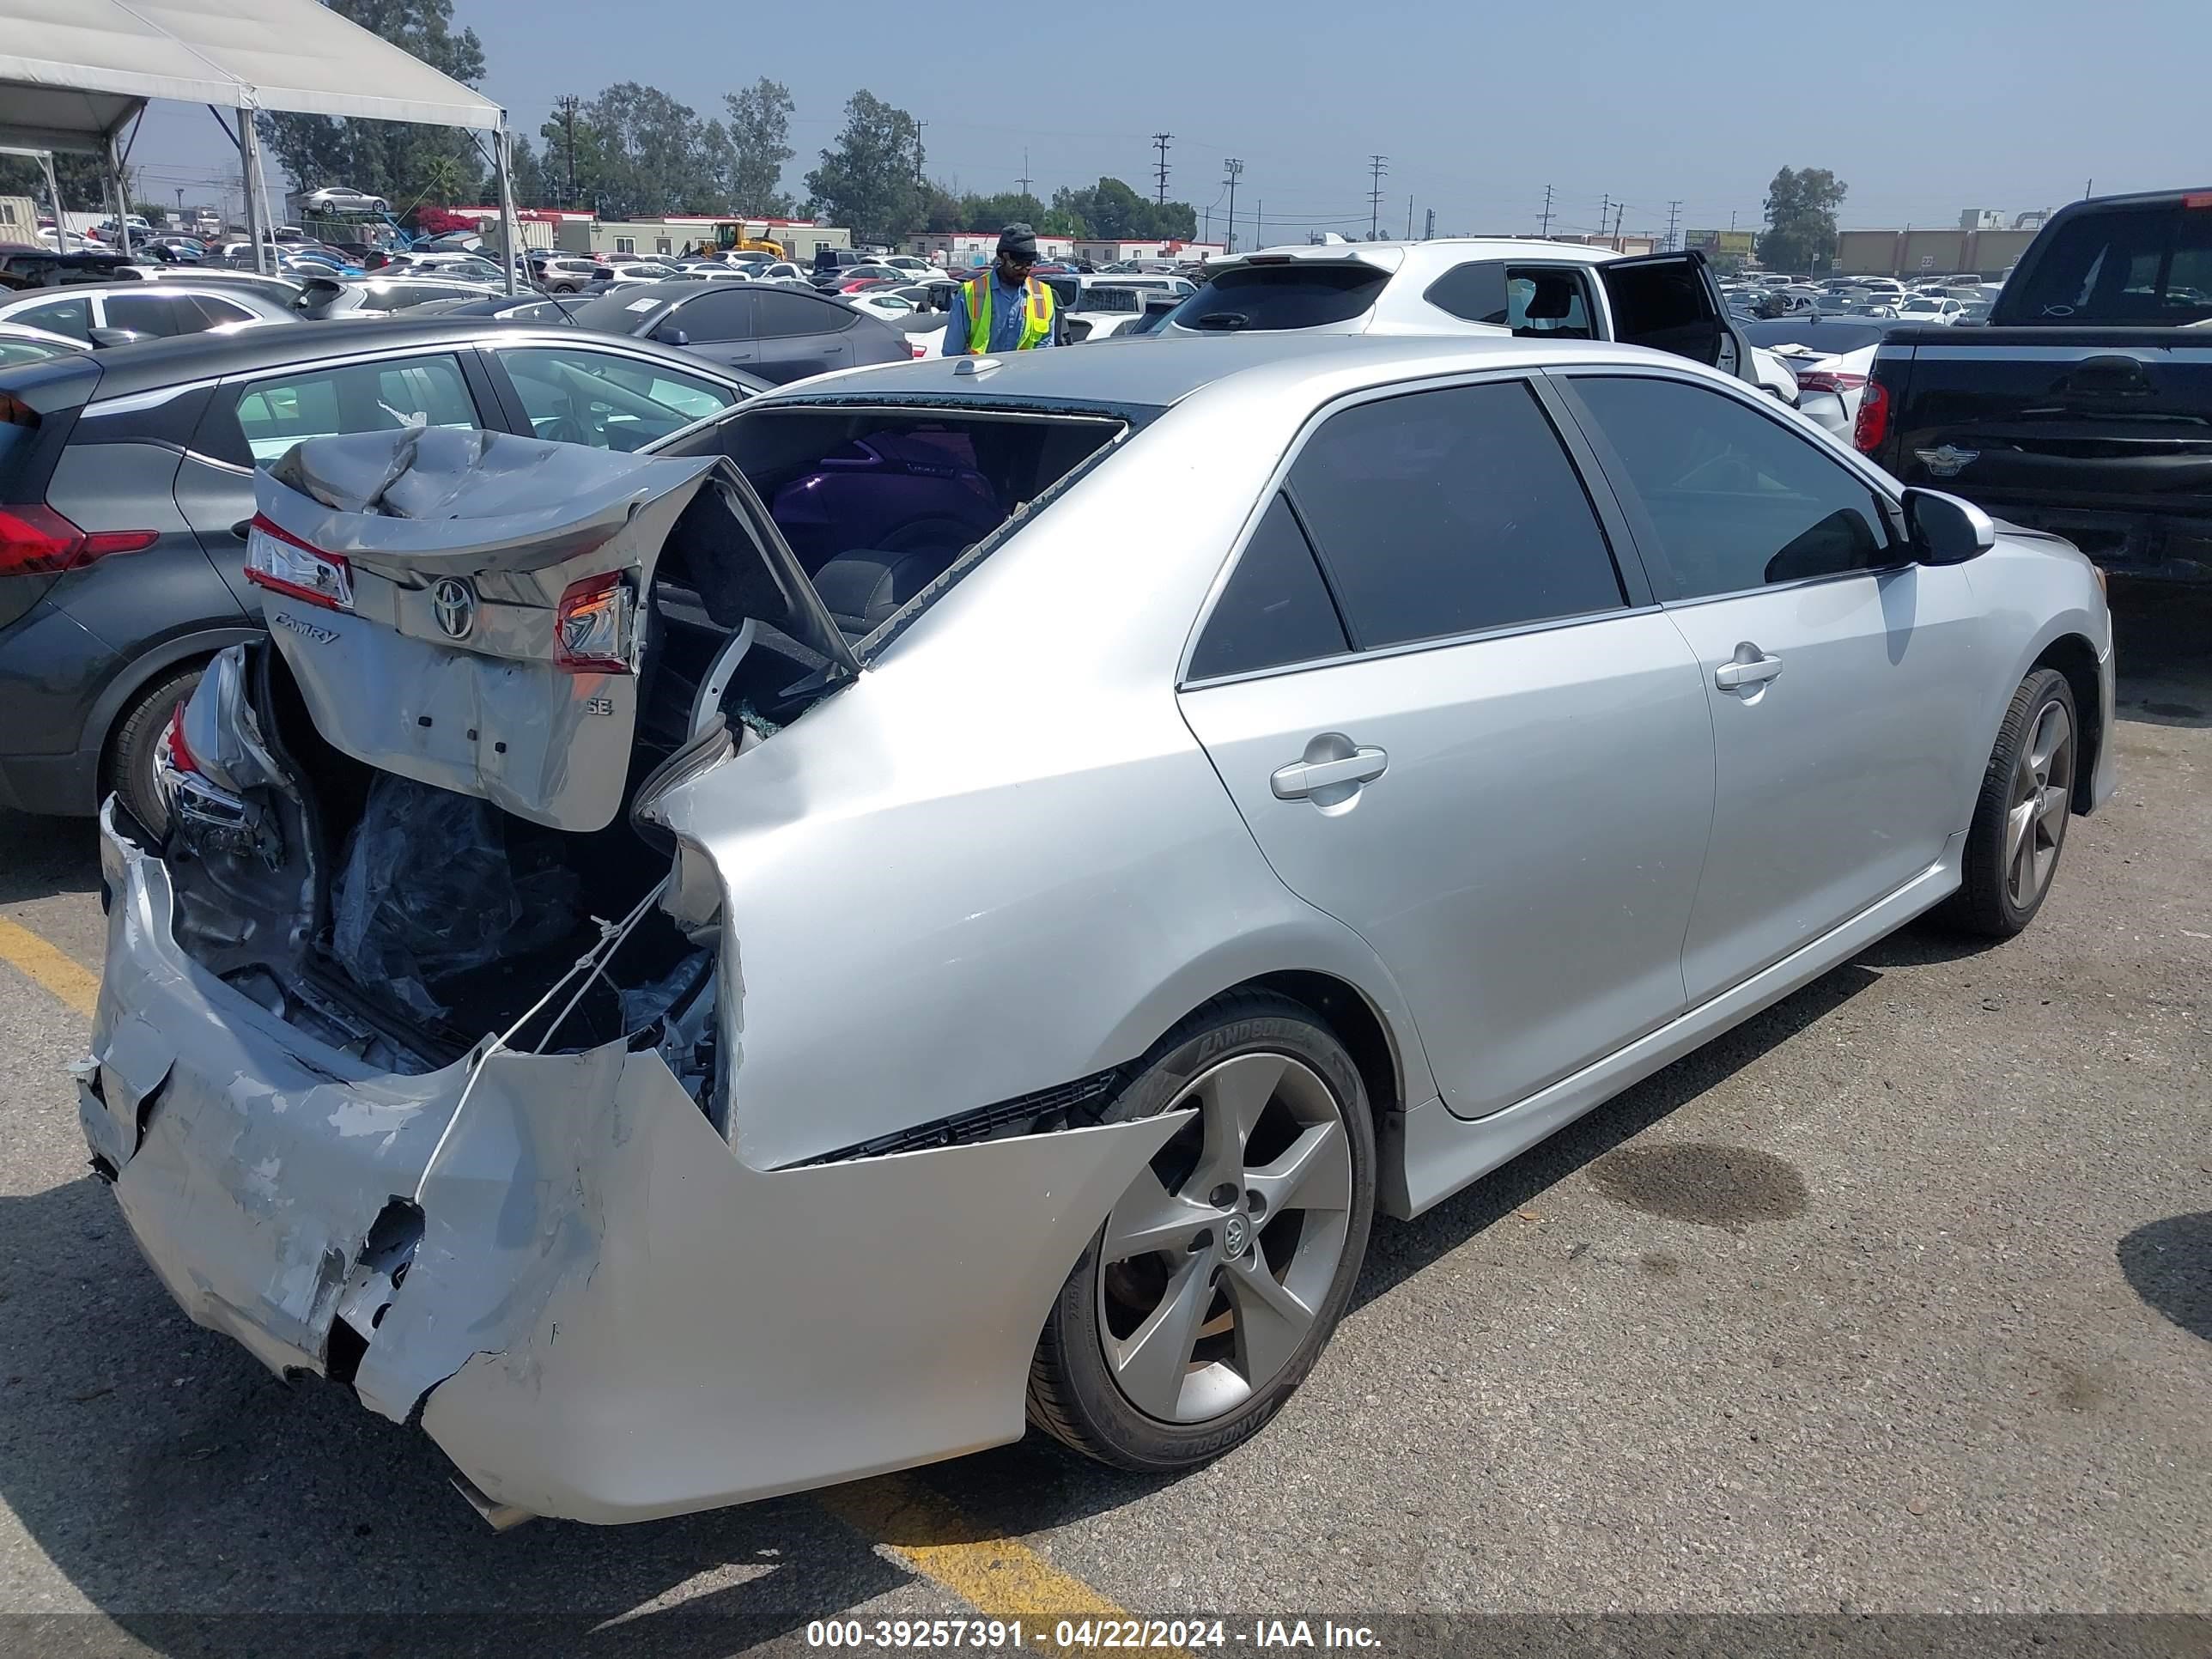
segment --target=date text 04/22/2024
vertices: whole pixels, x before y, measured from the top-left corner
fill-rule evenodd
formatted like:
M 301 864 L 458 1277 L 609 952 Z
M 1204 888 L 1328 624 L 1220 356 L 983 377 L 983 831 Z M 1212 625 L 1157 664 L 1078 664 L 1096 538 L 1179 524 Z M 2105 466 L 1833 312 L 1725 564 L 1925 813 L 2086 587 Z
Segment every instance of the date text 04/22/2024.
M 1061 1620 L 1051 1626 L 1027 1626 L 1018 1620 L 838 1620 L 811 1621 L 805 1635 L 809 1647 L 927 1651 L 968 1648 L 984 1652 L 1035 1647 L 1062 1650 L 1196 1650 L 1241 1646 L 1262 1650 L 1313 1649 L 1371 1649 L 1378 1644 L 1368 1626 L 1297 1620 L 1260 1619 L 1240 1629 L 1220 1620 Z

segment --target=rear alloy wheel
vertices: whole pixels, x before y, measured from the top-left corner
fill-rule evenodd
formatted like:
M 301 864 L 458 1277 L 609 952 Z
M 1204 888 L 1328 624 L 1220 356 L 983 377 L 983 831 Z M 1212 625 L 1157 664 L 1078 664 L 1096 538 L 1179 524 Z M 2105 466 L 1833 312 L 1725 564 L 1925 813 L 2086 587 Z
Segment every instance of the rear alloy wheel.
M 2070 684 L 2058 671 L 2041 668 L 2024 678 L 2007 711 L 1985 776 L 1966 846 L 1961 889 L 1946 906 L 1944 917 L 1967 931 L 1997 939 L 2014 937 L 2026 928 L 2047 896 L 2057 867 L 2071 809 L 2079 750 L 2076 708 Z
M 1190 1109 L 1194 1117 L 1167 1142 L 1119 1200 L 1065 1285 L 1032 1362 L 1030 1419 L 1073 1448 L 1122 1468 L 1164 1472 L 1199 1466 L 1250 1437 L 1278 1411 L 1310 1369 L 1348 1303 L 1364 1255 L 1373 1210 L 1375 1150 L 1370 1106 L 1356 1067 L 1335 1037 L 1303 1006 L 1271 994 L 1222 998 L 1177 1031 L 1108 1115 L 1121 1120 Z
M 124 807 L 157 838 L 166 834 L 167 812 L 156 785 L 155 749 L 178 708 L 189 699 L 202 677 L 202 665 L 195 665 L 161 678 L 128 704 L 118 720 L 109 745 L 100 781 L 101 798 L 112 792 L 119 797 Z

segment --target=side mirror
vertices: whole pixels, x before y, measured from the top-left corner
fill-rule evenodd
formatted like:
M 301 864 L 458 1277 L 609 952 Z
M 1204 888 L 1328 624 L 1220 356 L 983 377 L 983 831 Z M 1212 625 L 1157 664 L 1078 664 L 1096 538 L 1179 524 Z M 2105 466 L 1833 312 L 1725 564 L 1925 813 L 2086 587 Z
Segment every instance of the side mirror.
M 149 337 L 142 332 L 124 329 L 107 327 L 96 327 L 89 330 L 88 335 L 88 341 L 94 348 L 104 349 L 127 344 Z
M 688 332 L 679 326 L 670 325 L 656 331 L 653 337 L 660 343 L 677 347 L 685 347 L 690 343 Z
M 1958 496 L 1917 487 L 1905 490 L 1903 506 L 1910 544 L 1917 562 L 1931 566 L 1955 565 L 1972 560 L 1996 545 L 1996 529 L 1990 517 L 1977 506 Z

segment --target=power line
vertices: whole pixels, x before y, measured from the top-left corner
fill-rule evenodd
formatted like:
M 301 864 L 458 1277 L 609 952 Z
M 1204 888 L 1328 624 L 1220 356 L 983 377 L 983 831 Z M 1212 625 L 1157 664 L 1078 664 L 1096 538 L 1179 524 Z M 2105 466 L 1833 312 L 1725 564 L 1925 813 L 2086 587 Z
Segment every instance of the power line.
M 1370 206 L 1370 240 L 1379 240 L 1379 210 L 1382 195 L 1382 180 L 1389 172 L 1388 157 L 1380 154 L 1370 155 L 1370 166 L 1371 184 L 1369 197 Z
M 1158 153 L 1158 159 L 1155 167 L 1157 181 L 1157 203 L 1163 207 L 1166 202 L 1170 167 L 1168 158 L 1170 144 L 1173 137 L 1171 133 L 1163 131 L 1152 135 L 1152 143 Z

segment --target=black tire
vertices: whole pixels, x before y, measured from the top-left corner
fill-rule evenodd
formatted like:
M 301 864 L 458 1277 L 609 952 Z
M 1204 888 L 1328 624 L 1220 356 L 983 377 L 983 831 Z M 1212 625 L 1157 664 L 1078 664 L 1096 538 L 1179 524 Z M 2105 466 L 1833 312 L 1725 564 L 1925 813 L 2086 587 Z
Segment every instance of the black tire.
M 2020 684 L 2008 708 L 1984 775 L 1964 850 L 1962 886 L 1936 913 L 1943 922 L 1961 932 L 1996 940 L 2017 936 L 2030 924 L 2054 884 L 2071 802 L 2044 830 L 2032 817 L 2027 835 L 2047 834 L 2047 863 L 2032 890 L 2023 894 L 2015 880 L 2008 836 L 2008 815 L 2020 803 L 2024 758 L 2032 762 L 2029 743 L 2051 709 L 2061 713 L 2068 732 L 2063 789 L 2070 797 L 2081 751 L 2079 721 L 2071 686 L 2061 672 L 2047 668 L 2032 671 Z
M 1227 994 L 1201 1007 L 1155 1047 L 1144 1069 L 1103 1115 L 1108 1122 L 1154 1116 L 1182 1099 L 1194 1082 L 1240 1057 L 1287 1056 L 1324 1085 L 1344 1128 L 1350 1166 L 1349 1201 L 1328 1213 L 1343 1215 L 1341 1254 L 1324 1294 L 1313 1302 L 1314 1320 L 1287 1363 L 1231 1409 L 1199 1421 L 1174 1422 L 1138 1408 L 1116 1381 L 1105 1352 L 1108 1327 L 1101 1255 L 1109 1224 L 1103 1224 L 1066 1281 L 1042 1334 L 1030 1367 L 1027 1405 L 1030 1422 L 1074 1450 L 1120 1468 L 1155 1473 L 1187 1471 L 1219 1456 L 1261 1431 L 1309 1373 L 1348 1304 L 1362 1264 L 1373 1214 L 1376 1154 L 1371 1106 L 1356 1066 L 1332 1031 L 1304 1005 L 1270 992 Z M 1194 1163 L 1193 1122 L 1156 1156 L 1152 1165 L 1170 1193 L 1178 1191 L 1171 1168 L 1178 1158 Z M 1297 1209 L 1292 1205 L 1264 1223 L 1255 1214 L 1249 1261 L 1264 1263 L 1269 1227 Z M 1211 1309 L 1228 1305 L 1226 1290 L 1206 1291 Z M 1310 1224 L 1307 1212 L 1298 1212 L 1298 1228 Z
M 177 708 L 190 697 L 202 677 L 203 665 L 195 664 L 163 674 L 125 707 L 109 741 L 100 781 L 101 799 L 112 793 L 118 796 L 125 808 L 157 838 L 167 832 L 167 811 L 155 783 L 155 748 Z

